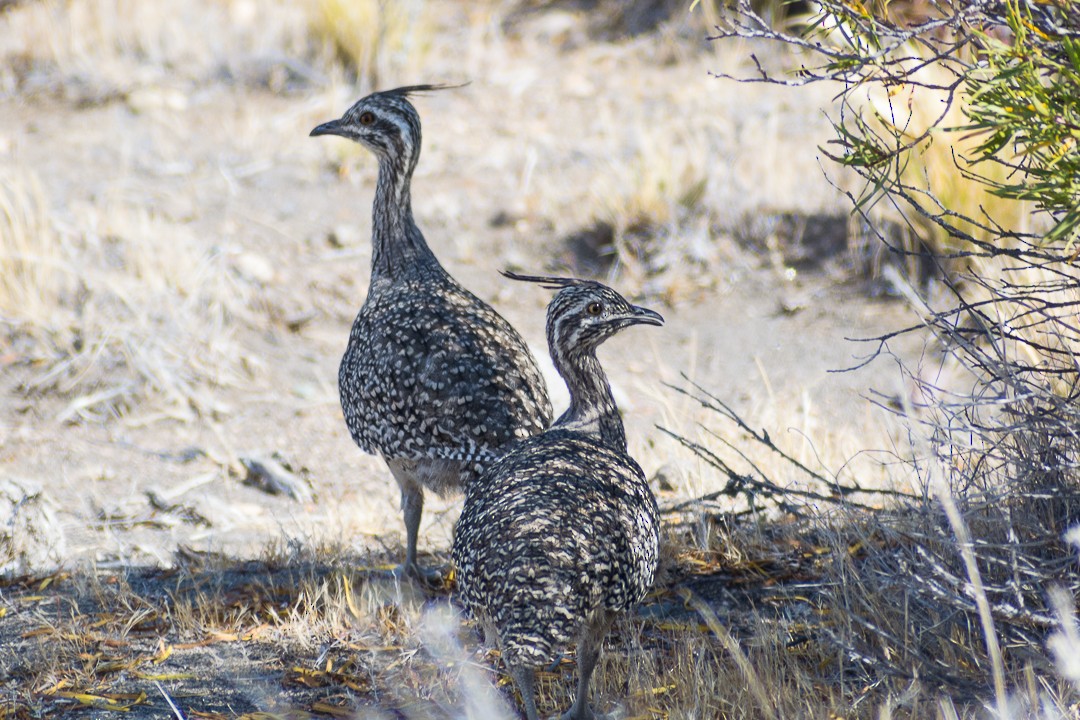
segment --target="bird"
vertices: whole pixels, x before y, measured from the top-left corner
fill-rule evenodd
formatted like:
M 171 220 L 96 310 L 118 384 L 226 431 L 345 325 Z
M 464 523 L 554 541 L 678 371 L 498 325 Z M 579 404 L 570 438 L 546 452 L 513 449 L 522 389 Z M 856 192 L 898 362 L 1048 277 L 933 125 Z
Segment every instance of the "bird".
M 548 429 L 513 446 L 466 489 L 463 509 L 456 526 L 452 552 L 458 595 L 466 610 L 482 624 L 488 642 L 497 643 L 506 666 L 521 695 L 526 717 L 536 720 L 535 671 L 554 662 L 563 648 L 577 641 L 578 681 L 575 701 L 564 717 L 579 720 L 593 717 L 588 700 L 590 680 L 612 620 L 642 601 L 654 581 L 658 560 L 660 520 L 656 500 L 639 465 L 629 456 L 622 419 L 596 354 L 597 347 L 620 330 L 636 324 L 663 325 L 663 318 L 656 312 L 632 305 L 614 290 L 596 281 L 503 273 L 512 279 L 537 282 L 557 291 L 548 308 L 546 330 L 551 359 L 570 390 L 570 406 Z
M 447 87 L 440 85 L 415 85 L 372 93 L 356 102 L 340 118 L 315 126 L 310 136 L 336 135 L 355 141 L 376 155 L 379 171 L 373 200 L 371 276 L 367 296 L 352 326 L 338 374 L 341 407 L 352 439 L 363 451 L 382 457 L 399 486 L 406 533 L 405 560 L 396 572 L 425 580 L 440 573 L 421 569 L 417 563 L 417 542 L 425 489 L 444 495 L 467 486 L 510 444 L 536 434 L 550 424 L 553 413 L 542 373 L 520 334 L 489 305 L 458 283 L 440 264 L 413 218 L 410 184 L 421 150 L 421 122 L 410 96 Z

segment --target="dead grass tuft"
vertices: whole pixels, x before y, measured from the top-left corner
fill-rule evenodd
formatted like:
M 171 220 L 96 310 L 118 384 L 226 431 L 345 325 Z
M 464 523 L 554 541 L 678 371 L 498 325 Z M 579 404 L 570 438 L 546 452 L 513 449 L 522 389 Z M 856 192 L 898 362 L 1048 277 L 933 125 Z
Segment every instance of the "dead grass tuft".
M 303 4 L 272 0 L 198 0 L 179 7 L 161 1 L 113 0 L 77 0 L 62 3 L 47 0 L 22 4 L 0 15 L 0 56 L 12 60 L 0 69 L 0 88 L 25 92 L 55 91 L 93 104 L 116 94 L 127 97 L 141 89 L 164 86 L 183 91 L 191 81 L 205 81 L 216 74 L 267 81 L 273 79 L 275 67 L 282 77 L 292 75 L 310 79 L 311 70 L 288 61 L 288 57 L 306 57 L 308 42 Z
M 383 78 L 395 78 L 407 75 L 409 69 L 419 66 L 430 48 L 436 28 L 426 0 L 404 0 L 400 1 L 380 0 L 313 0 L 309 20 L 312 37 L 329 48 L 331 56 L 344 67 L 372 88 L 380 87 Z
M 58 516 L 59 506 L 40 483 L 27 480 L 0 476 L 0 574 L 25 573 L 34 569 L 40 571 L 58 566 L 68 553 L 63 527 Z
M 973 163 L 981 138 L 976 134 L 959 131 L 970 122 L 964 110 L 972 101 L 959 81 L 959 69 L 948 62 L 929 62 L 930 48 L 912 45 L 902 48 L 908 55 L 897 61 L 907 81 L 895 87 L 868 83 L 865 90 L 852 98 L 855 111 L 867 116 L 880 141 L 892 149 L 911 145 L 911 151 L 902 157 L 897 179 L 909 188 L 922 213 L 912 208 L 886 208 L 883 202 L 878 208 L 885 216 L 913 227 L 912 240 L 916 238 L 938 257 L 945 257 L 965 247 L 958 236 L 929 220 L 946 210 L 954 227 L 980 241 L 998 241 L 1001 232 L 1030 233 L 1041 229 L 1033 203 L 1010 200 L 991 192 L 992 184 L 1006 181 L 1011 171 L 1006 165 L 992 162 Z M 922 247 L 905 246 L 904 250 L 921 253 Z M 949 270 L 964 270 L 963 264 Z
M 221 410 L 210 389 L 245 382 L 260 370 L 231 338 L 236 324 L 250 319 L 251 283 L 239 275 L 229 257 L 218 251 L 205 251 L 187 227 L 114 197 L 94 206 L 75 207 L 75 227 L 57 221 L 44 204 L 39 185 L 33 175 L 8 175 L 0 181 L 0 197 L 7 226 L 2 234 L 0 296 L 4 330 L 20 352 L 14 362 L 35 368 L 23 390 L 31 396 L 53 393 L 69 401 L 57 419 L 70 422 L 125 412 L 146 396 L 161 400 L 165 414 L 182 419 Z
M 638 155 L 625 164 L 611 164 L 593 189 L 593 205 L 598 219 L 612 229 L 611 246 L 598 249 L 621 269 L 621 280 L 649 295 L 663 297 L 669 302 L 679 301 L 710 284 L 708 268 L 717 265 L 718 255 L 710 221 L 711 214 L 703 205 L 707 190 L 708 169 L 696 149 L 702 145 L 688 137 L 671 137 L 669 130 L 652 132 L 644 131 L 650 125 L 643 119 Z
M 53 323 L 53 312 L 60 299 L 77 285 L 75 272 L 65 259 L 59 234 L 52 225 L 47 202 L 38 176 L 30 170 L 19 171 L 0 168 L 0 315 L 8 325 L 32 335 L 36 328 L 49 328 Z

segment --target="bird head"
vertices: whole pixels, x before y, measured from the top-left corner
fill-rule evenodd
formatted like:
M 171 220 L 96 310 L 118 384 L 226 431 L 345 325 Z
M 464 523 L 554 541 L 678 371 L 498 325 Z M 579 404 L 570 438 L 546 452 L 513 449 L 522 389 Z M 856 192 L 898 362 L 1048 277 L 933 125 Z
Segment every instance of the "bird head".
M 613 289 L 596 281 L 542 276 L 530 276 L 504 271 L 503 275 L 511 279 L 539 283 L 550 289 L 559 290 L 549 305 L 547 315 L 547 331 L 549 344 L 553 354 L 591 352 L 611 336 L 623 329 L 635 324 L 663 325 L 664 321 L 661 315 L 649 309 L 633 305 Z
M 419 115 L 409 99 L 410 95 L 459 86 L 431 85 L 414 85 L 373 93 L 361 99 L 345 112 L 341 118 L 318 125 L 311 131 L 310 136 L 337 135 L 358 142 L 373 152 L 381 159 L 415 162 L 419 154 L 421 139 L 421 129 Z

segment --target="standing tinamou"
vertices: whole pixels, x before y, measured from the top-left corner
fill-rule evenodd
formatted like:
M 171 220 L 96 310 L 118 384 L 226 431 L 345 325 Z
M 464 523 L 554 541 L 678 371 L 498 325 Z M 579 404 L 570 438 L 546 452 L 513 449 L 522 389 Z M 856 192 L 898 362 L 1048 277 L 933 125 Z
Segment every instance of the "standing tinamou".
M 615 616 L 639 603 L 652 585 L 657 566 L 660 522 L 656 501 L 638 464 L 628 455 L 621 417 L 595 352 L 600 344 L 620 330 L 635 324 L 662 325 L 659 314 L 630 304 L 615 291 L 597 282 L 509 275 L 560 289 L 547 309 L 547 337 L 552 360 L 570 389 L 570 407 L 549 429 L 514 446 L 466 490 L 465 504 L 455 531 L 453 551 L 458 591 L 466 608 L 482 622 L 489 642 L 498 642 L 503 660 L 522 696 L 527 718 L 537 719 L 534 687 L 536 669 L 552 664 L 562 647 L 577 641 L 578 683 L 576 700 L 564 718 L 592 718 L 588 699 L 590 680 L 606 634 Z
M 550 423 L 552 412 L 543 378 L 523 339 L 498 313 L 455 281 L 439 263 L 412 217 L 410 183 L 422 147 L 419 115 L 408 97 L 439 86 L 421 85 L 374 93 L 358 101 L 339 119 L 317 126 L 310 135 L 337 135 L 356 141 L 377 155 L 379 168 L 373 206 L 371 278 L 367 298 L 355 319 L 339 372 L 340 401 L 351 436 L 363 451 L 382 456 L 400 486 L 407 541 L 403 571 L 414 576 L 422 575 L 415 558 L 425 488 L 441 494 L 467 486 L 511 443 L 539 433 Z

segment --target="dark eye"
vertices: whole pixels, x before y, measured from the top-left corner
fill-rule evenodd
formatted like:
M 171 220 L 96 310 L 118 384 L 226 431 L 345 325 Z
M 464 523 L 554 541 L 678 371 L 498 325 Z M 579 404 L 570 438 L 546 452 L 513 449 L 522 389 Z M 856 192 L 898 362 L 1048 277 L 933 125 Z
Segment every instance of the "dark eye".
M 359 116 L 359 120 L 360 124 L 364 126 L 368 126 L 372 125 L 375 121 L 375 115 L 369 111 L 365 111 Z
M 600 315 L 603 310 L 603 305 L 599 302 L 592 302 L 587 306 L 586 310 L 588 314 L 593 316 Z

